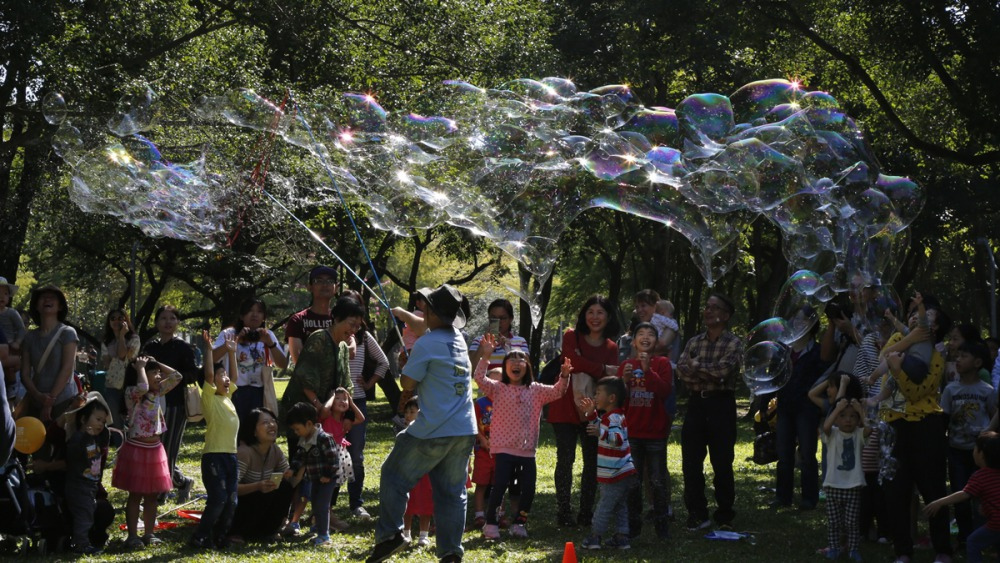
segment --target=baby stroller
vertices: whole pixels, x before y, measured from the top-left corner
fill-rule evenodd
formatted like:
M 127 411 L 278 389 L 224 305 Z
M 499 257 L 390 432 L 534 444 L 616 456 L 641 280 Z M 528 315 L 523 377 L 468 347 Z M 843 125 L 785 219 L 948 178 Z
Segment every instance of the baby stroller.
M 44 481 L 36 483 L 29 479 L 16 456 L 4 464 L 0 484 L 0 535 L 7 546 L 13 545 L 20 555 L 27 555 L 32 548 L 42 555 L 61 550 L 67 545 L 68 540 L 66 520 L 57 497 L 48 488 Z

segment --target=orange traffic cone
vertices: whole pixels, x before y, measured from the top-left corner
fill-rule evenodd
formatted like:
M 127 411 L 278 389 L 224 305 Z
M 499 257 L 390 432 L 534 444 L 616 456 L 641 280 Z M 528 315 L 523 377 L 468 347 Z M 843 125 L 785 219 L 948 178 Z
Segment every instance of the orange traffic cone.
M 575 552 L 574 542 L 566 542 L 562 559 L 562 563 L 579 563 Z

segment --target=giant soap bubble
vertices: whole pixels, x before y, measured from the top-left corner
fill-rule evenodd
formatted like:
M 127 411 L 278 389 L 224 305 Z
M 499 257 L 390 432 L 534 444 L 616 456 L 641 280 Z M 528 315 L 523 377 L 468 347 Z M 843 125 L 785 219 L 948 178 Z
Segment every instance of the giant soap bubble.
M 790 348 L 780 342 L 768 341 L 762 341 L 748 348 L 745 354 L 742 375 L 747 386 L 754 395 L 761 395 L 777 391 L 787 383 L 791 374 Z
M 200 97 L 193 113 L 201 125 L 278 137 L 313 162 L 283 180 L 281 197 L 292 210 L 340 205 L 340 195 L 366 206 L 372 225 L 404 235 L 447 222 L 487 238 L 526 266 L 539 289 L 553 270 L 558 239 L 575 218 L 591 207 L 615 209 L 667 224 L 690 241 L 692 258 L 710 286 L 733 267 L 743 249 L 740 234 L 761 216 L 777 226 L 783 238 L 782 248 L 793 269 L 811 271 L 809 294 L 791 301 L 775 316 L 789 321 L 789 312 L 804 304 L 816 305 L 847 289 L 855 277 L 875 285 L 891 283 L 892 261 L 905 243 L 906 229 L 923 206 L 924 196 L 916 182 L 883 172 L 857 125 L 827 92 L 809 92 L 786 79 L 751 82 L 730 96 L 712 93 L 692 94 L 672 107 L 645 107 L 627 85 L 607 85 L 587 91 L 561 77 L 518 79 L 492 89 L 450 80 L 423 94 L 419 111 L 406 108 L 387 110 L 372 95 L 305 93 L 298 102 L 276 103 L 248 89 Z M 246 173 L 219 155 L 226 151 L 213 139 L 202 140 L 196 155 L 164 154 L 166 145 L 192 147 L 192 140 L 167 125 L 171 111 L 153 91 L 126 94 L 101 134 L 65 119 L 60 105 L 50 100 L 46 115 L 61 126 L 52 143 L 73 169 L 72 196 L 85 210 L 110 214 L 155 236 L 171 236 L 210 246 L 219 243 L 236 220 L 232 202 L 242 200 Z M 533 292 L 521 287 L 522 297 L 534 304 Z M 800 327 L 779 338 L 781 342 L 797 336 Z

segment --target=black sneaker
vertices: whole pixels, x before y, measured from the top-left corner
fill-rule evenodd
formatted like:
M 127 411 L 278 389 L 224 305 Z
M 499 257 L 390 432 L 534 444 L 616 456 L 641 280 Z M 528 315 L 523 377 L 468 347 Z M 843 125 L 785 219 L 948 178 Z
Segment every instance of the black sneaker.
M 379 563 L 388 559 L 405 548 L 407 543 L 399 531 L 393 537 L 389 539 L 376 544 L 370 556 L 366 559 L 366 563 Z
M 462 557 L 455 553 L 451 553 L 446 555 L 439 560 L 439 563 L 462 563 Z
M 90 545 L 81 547 L 77 546 L 73 546 L 72 552 L 77 555 L 89 556 L 102 554 L 102 550 L 96 546 Z
M 700 530 L 705 529 L 711 526 L 711 521 L 706 518 L 702 518 L 694 515 L 689 515 L 687 520 L 686 527 L 689 531 L 696 531 Z

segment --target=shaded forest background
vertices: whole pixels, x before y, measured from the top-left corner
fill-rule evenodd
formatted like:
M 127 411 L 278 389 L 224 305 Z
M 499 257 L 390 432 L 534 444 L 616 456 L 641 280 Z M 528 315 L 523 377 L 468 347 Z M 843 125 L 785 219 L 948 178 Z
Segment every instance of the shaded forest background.
M 153 310 L 164 301 L 180 305 L 189 326 L 232 322 L 240 300 L 255 294 L 271 304 L 270 325 L 308 304 L 304 279 L 312 264 L 333 261 L 302 232 L 263 221 L 228 249 L 208 251 L 178 240 L 152 239 L 105 216 L 85 214 L 68 200 L 66 172 L 49 144 L 55 128 L 44 121 L 38 102 L 47 92 L 60 92 L 76 107 L 107 114 L 126 90 L 147 82 L 162 95 L 188 100 L 237 88 L 251 88 L 273 99 L 286 91 L 373 91 L 387 109 L 409 108 L 418 93 L 447 78 L 493 87 L 518 77 L 568 76 L 583 89 L 627 82 L 646 105 L 673 106 L 688 95 L 701 92 L 731 93 L 743 84 L 766 78 L 798 79 L 810 89 L 828 90 L 863 127 L 886 173 L 912 177 L 926 189 L 928 202 L 910 230 L 911 245 L 894 284 L 902 295 L 916 288 L 937 294 L 955 318 L 990 329 L 990 264 L 998 239 L 1000 136 L 1000 7 L 993 2 L 688 0 L 666 2 L 501 0 L 489 2 L 418 0 L 412 2 L 302 0 L 297 2 L 196 0 L 9 0 L 0 5 L 0 125 L 0 274 L 24 287 L 53 282 L 69 291 L 72 321 L 91 339 L 99 334 L 108 307 L 133 306 L 136 326 L 149 332 Z M 572 321 L 585 296 L 599 291 L 620 303 L 625 321 L 634 291 L 650 286 L 675 302 L 686 335 L 696 332 L 705 285 L 689 256 L 689 242 L 660 223 L 606 210 L 588 210 L 561 239 L 553 286 L 542 295 L 547 327 Z M 349 202 L 380 276 L 391 281 L 392 297 L 400 306 L 413 289 L 447 281 L 460 285 L 480 307 L 519 282 L 517 264 L 469 233 L 444 226 L 402 237 L 375 230 L 364 219 L 364 206 Z M 746 251 L 717 287 L 741 302 L 737 324 L 746 327 L 768 317 L 780 287 L 789 274 L 776 228 L 760 219 L 742 234 Z M 365 278 L 372 275 L 342 207 L 302 209 L 300 217 Z M 234 143 L 233 153 L 253 167 L 252 148 Z M 293 156 L 277 149 L 273 166 L 294 167 Z M 531 333 L 527 307 L 520 307 L 521 333 Z M 27 291 L 20 291 L 14 304 L 26 304 Z M 373 309 L 373 320 L 384 327 L 386 320 Z

